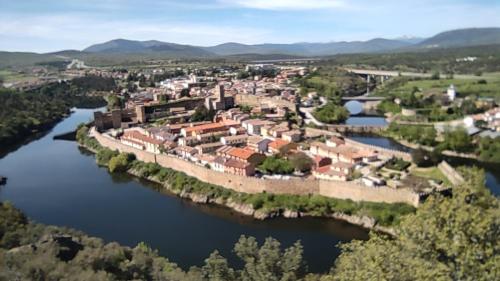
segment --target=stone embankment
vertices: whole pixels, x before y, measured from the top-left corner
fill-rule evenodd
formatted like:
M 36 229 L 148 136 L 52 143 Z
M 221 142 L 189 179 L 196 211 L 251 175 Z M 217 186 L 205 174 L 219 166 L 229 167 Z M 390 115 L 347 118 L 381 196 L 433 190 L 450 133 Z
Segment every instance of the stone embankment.
M 179 193 L 172 189 L 168 184 L 161 181 L 155 177 L 147 177 L 146 180 L 156 183 L 162 186 L 164 190 L 181 198 L 189 200 L 199 204 L 213 204 L 229 208 L 238 213 L 243 215 L 250 216 L 256 219 L 262 220 L 280 217 L 289 218 L 314 217 L 320 217 L 310 213 L 284 209 L 268 211 L 260 210 L 255 210 L 252 205 L 234 201 L 230 198 L 226 200 L 222 198 L 214 198 L 206 195 L 193 192 L 187 192 L 184 190 Z M 364 228 L 371 229 L 389 234 L 394 235 L 394 230 L 391 228 L 378 225 L 375 219 L 367 216 L 361 216 L 351 215 L 339 212 L 335 212 L 321 217 L 326 218 L 331 218 L 344 221 L 354 225 L 360 226 Z M 126 171 L 131 175 L 142 178 L 138 172 L 132 169 Z

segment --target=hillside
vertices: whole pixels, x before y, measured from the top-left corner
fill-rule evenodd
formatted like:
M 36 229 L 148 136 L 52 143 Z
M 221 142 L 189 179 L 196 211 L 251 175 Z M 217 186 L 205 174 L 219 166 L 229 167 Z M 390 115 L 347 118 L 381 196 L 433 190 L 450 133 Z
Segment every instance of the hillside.
M 64 59 L 55 55 L 51 54 L 41 54 L 29 52 L 8 52 L 0 51 L 0 68 L 10 67 L 17 67 L 32 66 L 41 63 L 45 62 L 58 61 L 64 61 Z
M 462 29 L 443 32 L 436 35 L 416 45 L 417 47 L 424 48 L 437 48 L 460 47 L 472 46 L 485 45 L 500 44 L 500 28 L 469 28 L 467 29 Z
M 321 43 L 309 43 L 277 44 L 264 44 L 248 45 L 236 43 L 227 43 L 205 48 L 207 50 L 221 56 L 244 54 L 284 54 L 302 56 L 316 56 L 331 55 L 345 53 L 354 53 L 365 52 L 369 53 L 373 52 L 388 51 L 411 45 L 408 43 L 396 40 L 382 39 L 373 39 L 368 41 L 337 42 Z
M 103 43 L 90 46 L 83 50 L 83 52 L 94 53 L 108 53 L 112 54 L 121 53 L 134 53 L 138 54 L 143 53 L 160 53 L 169 56 L 194 57 L 203 57 L 212 56 L 213 54 L 199 47 L 170 43 L 153 40 L 145 41 L 139 41 L 120 39 L 116 39 Z

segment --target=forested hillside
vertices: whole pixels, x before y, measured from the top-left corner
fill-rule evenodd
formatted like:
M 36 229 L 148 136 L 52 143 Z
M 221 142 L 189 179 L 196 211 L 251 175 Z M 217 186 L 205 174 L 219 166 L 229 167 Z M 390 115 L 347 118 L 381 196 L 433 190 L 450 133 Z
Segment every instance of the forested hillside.
M 21 140 L 35 131 L 39 131 L 51 127 L 57 121 L 69 113 L 69 110 L 73 107 L 94 107 L 103 106 L 106 104 L 102 97 L 87 95 L 92 91 L 109 91 L 116 87 L 115 82 L 111 79 L 94 76 L 77 78 L 69 82 L 54 83 L 45 85 L 35 90 L 27 92 L 19 92 L 12 90 L 4 89 L 0 89 L 0 145 L 5 145 Z

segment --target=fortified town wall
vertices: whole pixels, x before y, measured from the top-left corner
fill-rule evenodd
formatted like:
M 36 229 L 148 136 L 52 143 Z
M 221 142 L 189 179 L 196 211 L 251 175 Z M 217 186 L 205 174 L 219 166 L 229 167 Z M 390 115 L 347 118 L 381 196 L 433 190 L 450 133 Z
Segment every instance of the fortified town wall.
M 438 168 L 448 179 L 453 185 L 457 185 L 461 184 L 465 182 L 464 178 L 452 167 L 445 161 L 442 161 L 439 165 L 438 163 Z
M 293 194 L 298 195 L 317 194 L 332 198 L 347 199 L 355 201 L 360 201 L 394 203 L 406 203 L 417 207 L 420 199 L 419 195 L 408 189 L 394 189 L 387 187 L 370 187 L 350 182 L 304 179 L 292 178 L 288 180 L 270 179 L 263 179 L 252 177 L 248 177 L 218 172 L 174 156 L 162 154 L 158 155 L 128 146 L 109 136 L 101 134 L 92 129 L 92 134 L 101 145 L 113 150 L 117 150 L 122 152 L 135 154 L 138 160 L 151 163 L 157 163 L 161 166 L 183 172 L 190 176 L 195 177 L 202 181 L 234 190 L 234 191 L 248 193 L 259 193 L 264 192 L 278 194 Z

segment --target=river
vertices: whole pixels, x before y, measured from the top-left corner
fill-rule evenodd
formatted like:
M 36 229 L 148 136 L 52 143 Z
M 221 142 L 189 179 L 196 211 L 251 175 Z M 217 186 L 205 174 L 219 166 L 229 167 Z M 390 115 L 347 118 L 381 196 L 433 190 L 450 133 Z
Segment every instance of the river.
M 143 241 L 185 269 L 192 265 L 201 265 L 211 252 L 217 249 L 234 265 L 238 265 L 237 258 L 232 252 L 232 247 L 241 235 L 255 236 L 261 243 L 269 235 L 279 240 L 283 246 L 289 246 L 299 239 L 304 247 L 304 257 L 312 272 L 327 272 L 340 252 L 337 243 L 358 239 L 367 239 L 368 235 L 366 230 L 340 221 L 308 218 L 298 219 L 286 219 L 282 218 L 265 221 L 258 221 L 235 213 L 225 208 L 215 206 L 199 205 L 158 191 L 157 185 L 136 179 L 124 174 L 111 174 L 104 168 L 97 166 L 93 155 L 79 148 L 76 142 L 53 140 L 53 136 L 73 129 L 80 123 L 90 121 L 94 110 L 76 109 L 72 115 L 59 123 L 47 134 L 7 153 L 4 151 L 0 160 L 0 174 L 8 177 L 8 184 L 0 188 L 0 200 L 12 202 L 32 219 L 40 223 L 71 227 L 85 232 L 90 235 L 100 237 L 109 242 L 116 241 L 124 245 L 133 246 Z
M 388 124 L 384 117 L 382 116 L 367 115 L 364 111 L 363 104 L 357 101 L 349 101 L 344 105 L 350 114 L 349 118 L 343 124 L 350 125 L 363 125 L 380 126 L 384 126 Z
M 457 158 L 455 157 L 446 157 L 445 160 L 452 165 L 456 167 L 459 166 L 476 166 L 482 168 L 485 172 L 486 185 L 495 196 L 500 196 L 500 165 L 494 164 L 482 163 L 474 160 Z M 357 101 L 348 101 L 345 105 L 351 115 L 346 121 L 345 124 L 350 125 L 386 125 L 388 124 L 383 116 L 363 116 L 363 104 Z M 389 138 L 377 136 L 363 135 L 352 135 L 351 138 L 360 142 L 392 149 L 410 152 L 412 150 Z
M 494 164 L 484 163 L 469 159 L 464 159 L 453 157 L 445 157 L 445 160 L 453 166 L 455 167 L 462 166 L 476 166 L 484 170 L 485 174 L 486 185 L 491 191 L 495 196 L 500 196 L 500 167 L 498 164 Z M 357 141 L 368 144 L 379 146 L 386 148 L 410 152 L 412 150 L 389 138 L 377 136 L 365 135 L 358 135 L 354 134 L 349 136 L 351 138 Z

